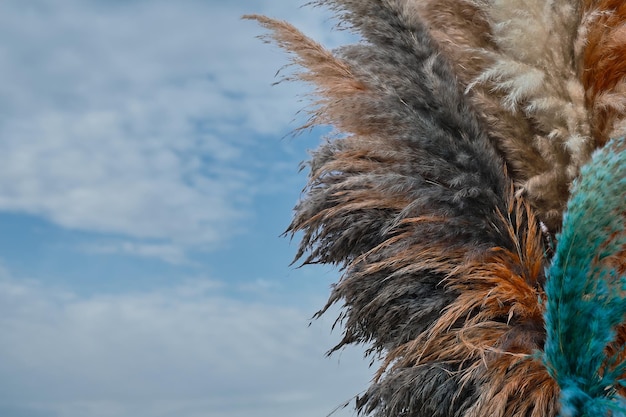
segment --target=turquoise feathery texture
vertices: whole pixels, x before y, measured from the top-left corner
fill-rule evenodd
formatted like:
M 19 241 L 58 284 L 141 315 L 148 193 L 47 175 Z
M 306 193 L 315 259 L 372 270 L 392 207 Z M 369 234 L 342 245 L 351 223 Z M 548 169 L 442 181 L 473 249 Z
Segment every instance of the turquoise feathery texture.
M 626 400 L 617 394 L 617 387 L 624 382 L 619 380 L 626 367 L 626 362 L 618 363 L 617 354 L 607 356 L 607 347 L 615 338 L 617 326 L 623 321 L 626 311 L 626 276 L 620 276 L 608 257 L 623 250 L 626 244 L 626 139 L 613 139 L 608 145 L 595 153 L 590 163 L 583 167 L 579 180 L 575 182 L 572 195 L 568 204 L 554 259 L 548 271 L 548 280 L 545 288 L 547 301 L 545 317 L 547 337 L 543 359 L 548 370 L 561 388 L 561 416 L 626 416 Z

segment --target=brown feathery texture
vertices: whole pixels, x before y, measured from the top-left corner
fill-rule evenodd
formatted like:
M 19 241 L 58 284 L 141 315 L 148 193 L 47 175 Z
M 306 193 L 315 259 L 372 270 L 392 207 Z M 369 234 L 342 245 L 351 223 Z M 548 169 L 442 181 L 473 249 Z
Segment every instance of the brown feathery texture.
M 582 82 L 586 92 L 586 103 L 591 115 L 590 123 L 595 144 L 598 148 L 603 146 L 610 138 L 624 136 L 626 131 L 626 3 L 620 0 L 584 0 L 583 26 L 585 30 L 586 40 L 583 57 Z
M 538 224 L 527 204 L 514 194 L 513 184 L 480 119 L 460 88 L 452 67 L 419 19 L 409 12 L 404 0 L 323 0 L 362 36 L 365 42 L 329 52 L 287 23 L 250 15 L 271 31 L 274 41 L 293 54 L 294 61 L 305 69 L 293 77 L 316 85 L 316 96 L 310 124 L 331 124 L 344 135 L 329 139 L 312 153 L 308 187 L 296 210 L 289 232 L 304 232 L 297 258 L 305 257 L 303 262 L 341 264 L 344 274 L 334 288 L 325 310 L 336 301 L 345 303 L 340 319 L 345 333 L 336 350 L 349 343 L 366 343 L 387 362 L 357 406 L 359 410 L 377 416 L 426 417 L 504 415 L 518 417 L 555 415 L 559 393 L 539 362 L 530 355 L 542 346 L 544 335 L 540 299 L 544 265 L 542 241 Z
M 540 362 L 534 360 L 530 354 L 542 347 L 544 342 L 543 309 L 538 301 L 542 296 L 540 289 L 543 280 L 544 252 L 535 219 L 529 207 L 511 196 L 508 203 L 508 212 L 501 216 L 503 231 L 515 245 L 513 249 L 497 247 L 491 249 L 484 255 L 457 267 L 445 281 L 445 286 L 460 294 L 443 312 L 430 329 L 419 337 L 399 347 L 387 357 L 387 363 L 391 363 L 391 370 L 415 368 L 433 363 L 456 363 L 463 382 L 472 382 L 477 385 L 477 401 L 469 407 L 464 416 L 516 416 L 543 417 L 557 414 L 559 389 Z M 397 415 L 401 410 L 390 410 L 389 415 Z
M 581 166 L 589 159 L 594 146 L 590 136 L 590 129 L 585 104 L 584 89 L 579 78 L 582 42 L 579 27 L 581 13 L 578 3 L 567 0 L 544 1 L 540 0 L 472 0 L 489 24 L 496 49 L 485 49 L 485 53 L 493 57 L 493 64 L 484 70 L 475 80 L 476 85 L 486 84 L 490 89 L 503 93 L 503 103 L 510 111 L 522 113 L 532 124 L 534 136 L 528 138 L 541 156 L 536 164 L 542 167 L 541 173 L 531 176 L 524 187 L 531 204 L 538 209 L 538 216 L 553 232 L 559 229 L 564 208 L 569 195 L 569 189 Z

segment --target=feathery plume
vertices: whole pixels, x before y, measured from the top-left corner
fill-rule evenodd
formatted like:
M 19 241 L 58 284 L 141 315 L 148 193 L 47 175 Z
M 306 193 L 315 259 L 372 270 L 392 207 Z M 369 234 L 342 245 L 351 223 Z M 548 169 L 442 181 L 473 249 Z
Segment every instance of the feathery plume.
M 581 4 L 564 0 L 320 0 L 363 38 L 363 42 L 329 51 L 287 23 L 256 15 L 250 16 L 272 32 L 267 38 L 287 50 L 301 70 L 289 78 L 313 84 L 315 91 L 307 127 L 319 124 L 333 125 L 337 131 L 311 154 L 309 181 L 287 233 L 303 232 L 296 260 L 341 265 L 343 274 L 319 316 L 335 303 L 342 302 L 343 339 L 331 352 L 348 344 L 363 343 L 384 362 L 366 393 L 356 401 L 358 411 L 378 417 L 483 417 L 535 417 L 605 415 L 623 415 L 620 379 L 625 371 L 626 255 L 626 141 L 613 140 L 586 165 L 593 148 L 603 146 L 606 134 L 619 131 L 619 100 L 600 117 L 601 102 L 621 93 L 621 79 L 602 81 L 585 78 L 587 69 L 598 76 L 622 64 L 608 63 L 609 44 L 618 42 L 615 4 L 607 0 L 584 0 Z M 546 245 L 540 221 L 552 232 L 559 230 L 570 187 L 582 167 L 582 176 L 575 186 L 551 265 L 552 246 Z M 588 56 L 600 56 L 596 64 Z
M 457 76 L 462 88 L 480 117 L 488 128 L 487 133 L 507 165 L 511 177 L 520 189 L 528 189 L 528 181 L 552 169 L 549 162 L 534 145 L 534 137 L 539 134 L 523 112 L 511 111 L 504 103 L 505 94 L 495 90 L 493 83 L 487 82 L 475 83 L 476 79 L 484 72 L 495 64 L 499 51 L 485 13 L 471 0 L 405 0 L 406 15 L 410 19 L 424 20 L 432 36 L 455 67 Z M 539 218 L 546 220 L 555 216 L 547 213 L 546 205 L 535 198 L 534 204 L 539 211 Z
M 258 16 L 250 16 L 272 31 L 274 40 L 293 54 L 295 61 L 306 69 L 294 77 L 315 84 L 319 99 L 315 102 L 311 122 L 333 124 L 343 135 L 330 139 L 311 155 L 309 183 L 304 198 L 298 205 L 289 232 L 304 232 L 297 258 L 304 257 L 304 263 L 335 263 L 345 270 L 322 313 L 335 302 L 343 301 L 343 339 L 335 349 L 351 343 L 365 343 L 387 360 L 368 392 L 356 402 L 359 409 L 377 416 L 475 416 L 488 415 L 535 416 L 555 414 L 557 388 L 539 361 L 530 355 L 543 344 L 542 309 L 537 303 L 543 278 L 543 249 L 540 229 L 529 207 L 514 192 L 513 185 L 481 121 L 459 86 L 452 67 L 419 19 L 407 15 L 404 1 L 373 1 L 339 0 L 327 3 L 367 41 L 330 53 L 288 24 Z
M 590 122 L 595 145 L 600 148 L 612 137 L 619 137 L 626 134 L 626 25 L 626 3 L 619 0 L 584 0 L 585 7 L 582 26 L 585 37 L 583 60 L 582 79 L 586 94 L 586 104 L 590 114 Z
M 544 360 L 548 369 L 561 388 L 561 416 L 587 416 L 626 415 L 626 401 L 617 393 L 624 380 L 620 380 L 626 369 L 624 358 L 624 345 L 615 346 L 616 333 L 626 314 L 626 275 L 623 270 L 626 258 L 622 257 L 617 263 L 614 254 L 624 254 L 626 247 L 626 212 L 624 206 L 626 199 L 626 141 L 622 138 L 610 142 L 606 147 L 595 153 L 591 162 L 583 167 L 580 178 L 576 183 L 565 217 L 558 247 L 550 269 L 546 288 L 547 306 L 545 317 L 547 332 Z M 623 328 L 620 337 L 623 343 Z
M 580 44 L 579 34 L 580 12 L 577 2 L 565 0 L 528 0 L 521 2 L 514 0 L 472 0 L 488 20 L 497 52 L 485 51 L 493 57 L 494 63 L 476 78 L 475 85 L 486 83 L 492 89 L 504 94 L 503 103 L 511 112 L 521 112 L 530 120 L 536 130 L 534 135 L 528 138 L 542 157 L 536 163 L 546 169 L 539 174 L 530 177 L 524 187 L 530 201 L 537 208 L 539 218 L 553 231 L 558 230 L 571 183 L 578 173 L 581 165 L 588 160 L 593 148 L 584 100 L 584 90 L 579 78 L 580 57 L 577 48 Z

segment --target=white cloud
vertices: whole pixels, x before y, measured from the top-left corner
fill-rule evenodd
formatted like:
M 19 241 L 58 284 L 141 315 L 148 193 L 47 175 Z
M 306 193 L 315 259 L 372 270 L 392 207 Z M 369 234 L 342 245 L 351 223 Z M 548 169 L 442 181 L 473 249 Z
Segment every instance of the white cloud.
M 278 138 L 290 130 L 288 123 L 301 105 L 295 105 L 296 85 L 270 88 L 274 72 L 286 62 L 282 54 L 253 38 L 263 31 L 253 23 L 241 21 L 238 16 L 247 12 L 261 12 L 295 21 L 308 32 L 329 41 L 327 15 L 317 10 L 300 10 L 289 1 L 200 2 L 196 1 L 111 1 L 45 0 L 26 2 L 8 0 L 0 3 L 0 142 L 0 209 L 36 214 L 68 228 L 116 234 L 138 239 L 159 239 L 180 247 L 209 248 L 238 232 L 250 211 L 259 169 L 270 171 L 280 160 L 258 160 L 259 134 L 276 136 L 276 148 L 282 146 Z
M 0 410 L 40 411 L 43 415 L 63 417 L 195 417 L 284 416 L 323 417 L 366 386 L 370 374 L 360 353 L 351 349 L 331 359 L 323 358 L 323 352 L 330 347 L 339 335 L 329 337 L 330 319 L 307 327 L 310 310 L 257 303 L 249 304 L 224 296 L 224 286 L 210 281 L 191 281 L 176 287 L 147 293 L 86 297 L 44 286 L 36 282 L 24 283 L 5 276 L 0 279 L 0 332 L 3 336 L 0 345 Z M 336 415 L 351 415 L 350 408 Z
M 251 22 L 239 21 L 240 14 L 257 12 L 288 19 L 326 44 L 337 44 L 327 33 L 326 13 L 298 9 L 291 0 L 201 1 L 115 0 L 8 0 L 0 2 L 0 159 L 0 210 L 31 213 L 68 228 L 104 233 L 101 242 L 81 247 L 88 251 L 160 258 L 175 264 L 187 263 L 186 250 L 211 248 L 240 230 L 259 190 L 281 190 L 269 183 L 286 171 L 295 173 L 297 160 L 262 159 L 258 151 L 260 135 L 274 136 L 277 149 L 285 144 L 277 140 L 296 125 L 288 125 L 302 105 L 293 98 L 302 88 L 292 85 L 270 86 L 275 71 L 286 62 L 281 53 L 253 38 L 264 31 Z M 62 417 L 251 417 L 323 417 L 366 385 L 370 374 L 357 351 L 347 351 L 329 360 L 322 356 L 339 335 L 329 336 L 330 319 L 307 326 L 309 318 L 317 307 L 282 307 L 275 303 L 237 301 L 229 291 L 242 299 L 275 290 L 274 284 L 262 280 L 238 288 L 210 281 L 195 281 L 147 293 L 83 296 L 76 292 L 11 278 L 0 270 L 0 415 Z
M 86 253 L 99 254 L 120 254 L 143 257 L 144 258 L 156 258 L 175 265 L 192 265 L 193 263 L 187 256 L 184 250 L 180 246 L 171 244 L 145 243 L 126 241 L 111 243 L 96 243 L 83 245 L 78 249 Z

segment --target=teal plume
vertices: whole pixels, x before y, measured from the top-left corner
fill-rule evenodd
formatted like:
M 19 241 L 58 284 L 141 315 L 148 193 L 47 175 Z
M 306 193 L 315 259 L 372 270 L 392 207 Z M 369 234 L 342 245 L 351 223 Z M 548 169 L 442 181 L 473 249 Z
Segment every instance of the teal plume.
M 572 196 L 568 204 L 555 256 L 549 269 L 546 287 L 546 309 L 545 318 L 547 333 L 544 356 L 548 370 L 561 387 L 562 416 L 624 415 L 626 401 L 618 394 L 626 364 L 622 356 L 624 347 L 620 345 L 616 351 L 610 347 L 616 342 L 617 328 L 626 316 L 626 276 L 623 272 L 623 259 L 613 259 L 616 254 L 625 253 L 626 243 L 626 139 L 615 139 L 593 155 L 592 161 L 583 167 L 580 178 L 574 184 Z

